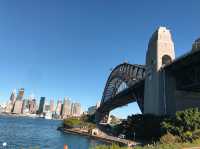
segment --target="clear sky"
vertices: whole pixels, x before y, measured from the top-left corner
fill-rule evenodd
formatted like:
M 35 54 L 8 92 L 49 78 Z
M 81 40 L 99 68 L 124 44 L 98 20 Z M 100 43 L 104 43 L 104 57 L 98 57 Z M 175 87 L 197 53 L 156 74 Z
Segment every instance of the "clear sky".
M 191 44 L 196 38 L 200 36 L 200 0 L 179 0 L 117 0 L 8 0 L 0 0 L 0 66 L 1 70 L 0 77 L 0 101 L 5 103 L 8 99 L 12 90 L 24 87 L 26 96 L 33 92 L 37 97 L 44 96 L 48 98 L 52 97 L 56 100 L 60 97 L 68 96 L 81 103 L 84 109 L 91 105 L 94 105 L 97 101 L 101 99 L 103 90 L 111 69 L 127 59 L 130 63 L 145 64 L 145 55 L 149 39 L 151 35 L 158 26 L 166 26 L 171 29 L 175 43 L 176 55 L 177 57 L 191 49 Z M 123 117 L 128 114 L 138 112 L 138 108 L 134 103 L 126 107 L 114 111 L 116 115 Z

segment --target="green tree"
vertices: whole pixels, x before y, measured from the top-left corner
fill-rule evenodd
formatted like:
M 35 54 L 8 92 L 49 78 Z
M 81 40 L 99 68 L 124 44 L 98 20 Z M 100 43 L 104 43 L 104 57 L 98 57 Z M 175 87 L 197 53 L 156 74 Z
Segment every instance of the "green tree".
M 165 132 L 169 132 L 173 134 L 173 135 L 177 135 L 181 137 L 183 140 L 184 141 L 191 141 L 195 138 L 198 138 L 199 134 L 200 124 L 200 113 L 198 109 L 199 108 L 190 108 L 183 111 L 178 111 L 174 117 L 170 117 L 164 120 L 162 124 L 162 127 Z

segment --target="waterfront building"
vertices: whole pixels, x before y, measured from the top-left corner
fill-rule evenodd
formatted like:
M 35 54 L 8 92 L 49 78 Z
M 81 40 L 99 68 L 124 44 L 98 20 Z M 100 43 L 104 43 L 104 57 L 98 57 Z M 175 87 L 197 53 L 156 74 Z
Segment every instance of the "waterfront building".
M 10 97 L 10 100 L 7 102 L 5 112 L 10 113 L 13 111 L 14 106 L 16 99 L 16 90 L 13 90 Z
M 66 118 L 71 116 L 71 102 L 69 98 L 65 97 L 64 100 L 62 108 L 62 118 Z
M 23 100 L 22 111 L 23 114 L 28 113 L 29 113 L 29 101 L 30 100 L 27 99 Z
M 71 108 L 71 115 L 77 117 L 81 116 L 81 107 L 80 103 L 72 103 Z
M 16 90 L 13 90 L 11 94 L 10 98 L 11 104 L 12 102 L 13 106 L 16 100 Z
M 37 107 L 36 103 L 36 99 L 31 99 L 33 100 L 29 100 L 29 113 L 31 114 L 35 114 L 36 112 Z
M 5 112 L 7 113 L 11 113 L 13 109 L 13 107 L 14 103 L 13 105 L 11 101 L 8 101 L 6 105 Z
M 59 99 L 57 102 L 56 112 L 55 110 L 56 115 L 59 115 L 60 116 L 62 108 L 62 101 Z
M 20 88 L 18 91 L 18 92 L 15 103 L 14 102 L 14 107 L 12 112 L 16 114 L 21 114 L 23 111 L 22 112 L 23 108 L 23 100 L 24 92 L 24 88 Z
M 89 107 L 88 109 L 88 113 L 89 115 L 93 115 L 96 111 L 100 105 L 100 102 L 96 102 L 98 103 L 94 106 Z
M 50 105 L 46 104 L 45 103 L 44 110 L 45 114 L 46 112 L 50 112 Z
M 16 98 L 16 100 L 23 100 L 24 92 L 24 88 L 22 88 L 18 90 L 18 94 Z
M 54 110 L 54 100 L 52 98 L 50 101 L 50 112 L 52 112 L 53 114 Z
M 40 100 L 38 112 L 38 114 L 43 114 L 44 113 L 45 103 L 45 97 L 41 97 Z
M 23 100 L 16 100 L 14 106 L 13 113 L 17 114 L 21 114 L 22 112 Z
M 1 104 L 0 106 L 0 113 L 4 112 L 5 109 L 4 108 Z

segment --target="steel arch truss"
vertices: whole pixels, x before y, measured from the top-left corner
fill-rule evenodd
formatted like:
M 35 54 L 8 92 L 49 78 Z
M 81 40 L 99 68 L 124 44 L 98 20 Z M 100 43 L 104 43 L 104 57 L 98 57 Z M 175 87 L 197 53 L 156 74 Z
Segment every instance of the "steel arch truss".
M 145 75 L 145 67 L 142 65 L 134 65 L 126 63 L 125 63 L 118 65 L 111 73 L 106 83 L 106 86 L 105 86 L 102 98 L 101 103 L 102 104 L 107 101 L 110 100 L 125 89 L 130 87 L 131 86 L 132 86 L 137 82 L 144 79 Z

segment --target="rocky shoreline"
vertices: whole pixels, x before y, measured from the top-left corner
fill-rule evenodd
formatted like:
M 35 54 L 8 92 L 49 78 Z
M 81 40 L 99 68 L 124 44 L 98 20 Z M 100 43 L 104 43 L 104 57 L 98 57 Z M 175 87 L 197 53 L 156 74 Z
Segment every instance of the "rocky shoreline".
M 121 146 L 131 146 L 136 145 L 136 142 L 130 141 L 131 140 L 121 139 L 116 137 L 110 136 L 104 136 L 92 135 L 85 131 L 83 131 L 79 129 L 73 129 L 75 128 L 69 129 L 61 127 L 60 127 L 57 129 L 65 133 L 68 133 L 80 135 L 92 138 L 93 139 L 99 140 L 104 142 L 108 144 L 116 143 L 117 144 Z

